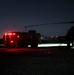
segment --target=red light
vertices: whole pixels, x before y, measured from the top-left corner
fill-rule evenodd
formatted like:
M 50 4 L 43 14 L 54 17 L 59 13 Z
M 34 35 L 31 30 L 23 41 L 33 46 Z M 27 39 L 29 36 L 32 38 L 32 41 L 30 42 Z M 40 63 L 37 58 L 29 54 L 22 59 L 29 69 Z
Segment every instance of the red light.
M 8 35 L 12 35 L 12 33 L 8 33 Z
M 19 34 L 17 37 L 18 38 L 20 38 Z
M 12 34 L 15 35 L 15 33 Z
M 4 34 L 7 35 L 7 33 Z
M 10 41 L 10 43 L 13 43 L 13 41 Z

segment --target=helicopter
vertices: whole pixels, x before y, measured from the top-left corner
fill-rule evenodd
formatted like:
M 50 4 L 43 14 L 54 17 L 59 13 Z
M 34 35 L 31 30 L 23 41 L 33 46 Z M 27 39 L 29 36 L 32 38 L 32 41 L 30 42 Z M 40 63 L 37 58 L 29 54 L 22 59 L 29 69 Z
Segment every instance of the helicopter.
M 67 45 L 67 48 L 70 48 L 72 46 L 70 44 L 71 42 L 73 47 L 74 45 L 74 26 L 72 26 L 68 31 L 66 35 L 65 36 L 65 41 Z M 47 25 L 60 24 L 74 24 L 74 21 L 70 21 L 66 22 L 61 22 L 49 23 L 43 24 L 31 25 L 25 26 L 25 31 L 28 27 L 32 27 L 41 26 Z

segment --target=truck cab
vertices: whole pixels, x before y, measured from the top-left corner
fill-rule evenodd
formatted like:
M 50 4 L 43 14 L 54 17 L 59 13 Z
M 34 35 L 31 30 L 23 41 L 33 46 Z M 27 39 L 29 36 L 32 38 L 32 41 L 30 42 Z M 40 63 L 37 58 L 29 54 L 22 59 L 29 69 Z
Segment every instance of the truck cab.
M 31 45 L 31 47 L 37 47 L 39 42 L 40 42 L 41 34 L 40 33 L 36 33 L 36 31 L 34 30 L 30 30 L 27 32 L 8 32 L 3 35 L 4 46 L 7 47 L 28 47 L 28 45 Z

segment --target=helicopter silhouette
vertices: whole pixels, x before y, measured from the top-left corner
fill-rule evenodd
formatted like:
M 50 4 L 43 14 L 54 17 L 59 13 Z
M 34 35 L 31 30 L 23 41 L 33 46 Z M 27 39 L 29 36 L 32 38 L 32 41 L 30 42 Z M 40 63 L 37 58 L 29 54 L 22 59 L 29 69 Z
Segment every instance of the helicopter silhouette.
M 71 42 L 73 47 L 74 45 L 74 26 L 72 26 L 68 31 L 66 35 L 66 39 L 67 47 L 70 48 L 70 44 Z
M 74 45 L 74 26 L 72 26 L 68 31 L 66 35 L 65 36 L 65 41 L 67 44 L 67 48 L 68 48 L 72 47 L 70 45 L 71 42 L 73 47 Z M 74 24 L 74 21 L 71 21 L 67 22 L 61 22 L 49 23 L 43 24 L 31 25 L 25 26 L 25 31 L 28 27 L 32 27 L 41 26 L 47 25 L 60 24 Z

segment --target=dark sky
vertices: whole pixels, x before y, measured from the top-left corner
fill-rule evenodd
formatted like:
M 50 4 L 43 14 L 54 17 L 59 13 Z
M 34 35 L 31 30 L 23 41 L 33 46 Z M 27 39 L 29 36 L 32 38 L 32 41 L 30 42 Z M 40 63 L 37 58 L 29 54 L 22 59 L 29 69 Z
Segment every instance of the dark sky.
M 0 0 L 0 34 L 1 36 L 4 32 L 9 31 L 25 31 L 25 26 L 30 25 L 35 25 L 39 24 L 52 23 L 57 22 L 70 21 L 74 21 L 74 0 Z M 56 24 L 54 25 L 50 25 L 46 26 L 48 25 L 36 27 L 27 28 L 29 29 L 27 30 L 32 29 L 36 29 L 38 33 L 39 32 L 40 32 L 45 35 L 65 35 L 70 27 L 74 25 L 74 24 Z

